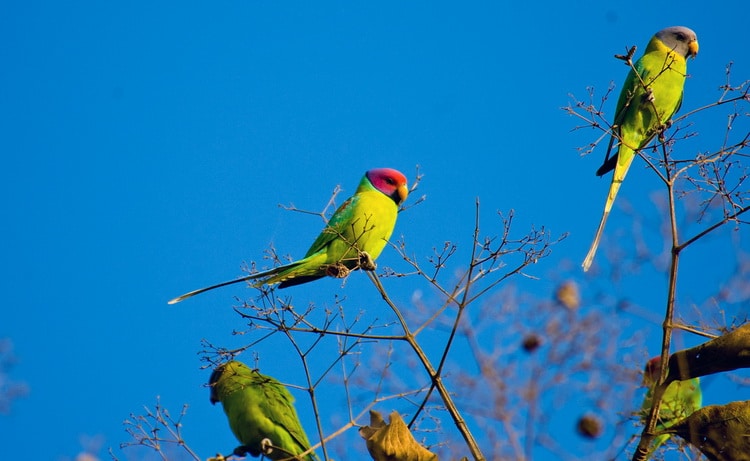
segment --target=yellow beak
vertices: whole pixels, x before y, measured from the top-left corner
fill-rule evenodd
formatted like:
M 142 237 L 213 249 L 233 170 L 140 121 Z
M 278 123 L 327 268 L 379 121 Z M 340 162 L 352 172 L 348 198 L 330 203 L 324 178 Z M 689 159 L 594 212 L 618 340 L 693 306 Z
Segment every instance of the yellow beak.
M 409 190 L 408 192 L 408 188 L 406 184 L 402 184 L 404 185 L 399 186 L 397 190 L 397 193 L 399 197 L 399 204 L 404 202 L 408 196 Z
M 699 45 L 697 40 L 693 40 L 695 41 L 691 41 L 688 45 L 689 53 L 690 56 L 695 57 L 698 53 L 699 49 Z

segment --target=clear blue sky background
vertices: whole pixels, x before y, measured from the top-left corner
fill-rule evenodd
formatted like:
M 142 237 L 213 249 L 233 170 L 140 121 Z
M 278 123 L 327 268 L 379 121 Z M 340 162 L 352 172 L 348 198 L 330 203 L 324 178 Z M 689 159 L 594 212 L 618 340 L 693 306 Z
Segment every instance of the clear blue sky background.
M 81 436 L 103 435 L 103 450 L 127 439 L 121 421 L 159 396 L 172 411 L 190 403 L 189 442 L 204 457 L 234 445 L 220 409 L 210 406 L 198 355 L 202 337 L 221 344 L 242 322 L 230 308 L 235 295 L 251 294 L 240 287 L 218 291 L 170 308 L 165 301 L 182 292 L 239 275 L 242 261 L 260 260 L 270 242 L 283 253 L 301 256 L 322 226 L 318 218 L 283 211 L 278 203 L 319 211 L 338 183 L 350 194 L 367 168 L 386 166 L 400 169 L 413 179 L 416 164 L 425 175 L 419 190 L 428 200 L 402 217 L 396 228 L 418 256 L 447 240 L 469 243 L 476 196 L 488 213 L 515 208 L 520 232 L 532 224 L 570 235 L 534 272 L 544 279 L 560 267 L 581 262 L 598 221 L 609 181 L 593 176 L 604 152 L 581 158 L 575 149 L 599 136 L 591 130 L 570 132 L 578 122 L 561 111 L 572 93 L 582 99 L 591 84 L 600 96 L 612 80 L 620 85 L 628 69 L 611 56 L 634 44 L 642 50 L 653 33 L 669 25 L 686 25 L 697 31 L 701 47 L 698 58 L 690 62 L 683 111 L 715 101 L 727 62 L 734 61 L 735 82 L 749 78 L 746 1 L 734 0 L 715 5 L 702 2 L 513 2 L 512 6 L 488 2 L 221 2 L 17 2 L 0 7 L 0 127 L 3 265 L 0 337 L 11 337 L 20 362 L 10 375 L 29 384 L 31 394 L 15 403 L 10 415 L 0 415 L 1 459 L 66 459 L 81 451 Z M 646 203 L 659 182 L 638 164 L 620 195 L 624 203 Z M 302 304 L 305 298 L 325 299 L 342 290 L 336 281 L 324 281 L 292 294 Z M 278 358 L 263 363 L 265 371 L 285 377 Z M 609 229 L 629 226 L 627 215 L 614 212 Z M 721 140 L 722 131 L 709 126 L 697 128 L 710 139 Z M 400 259 L 386 250 L 379 263 L 398 267 Z M 722 112 L 710 122 L 720 128 L 726 122 Z M 604 107 L 611 115 L 613 99 Z

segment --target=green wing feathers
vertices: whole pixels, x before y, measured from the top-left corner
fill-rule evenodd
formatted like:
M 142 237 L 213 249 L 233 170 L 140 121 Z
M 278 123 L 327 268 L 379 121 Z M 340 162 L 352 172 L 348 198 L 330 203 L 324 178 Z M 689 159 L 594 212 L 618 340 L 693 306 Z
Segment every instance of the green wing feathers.
M 325 249 L 325 247 L 342 234 L 342 230 L 344 225 L 352 220 L 353 213 L 356 208 L 359 201 L 359 196 L 355 194 L 340 205 L 336 211 L 331 217 L 325 227 L 312 244 L 305 255 L 305 259 Z
M 655 428 L 657 432 L 669 428 L 688 417 L 702 407 L 702 394 L 699 377 L 685 380 L 671 382 L 664 391 L 662 396 L 658 414 L 658 419 Z M 643 401 L 640 414 L 641 418 L 644 423 L 650 412 L 653 402 L 654 389 L 660 375 L 661 359 L 657 356 L 648 361 L 644 370 L 643 384 L 648 387 Z M 648 453 L 653 453 L 656 449 L 667 441 L 672 436 L 668 434 L 661 434 L 654 438 Z
M 662 398 L 658 415 L 658 419 L 656 431 L 660 431 L 671 427 L 702 407 L 702 394 L 699 377 L 689 380 L 672 382 L 665 391 Z M 644 399 L 641 412 L 641 417 L 644 421 L 652 407 L 653 389 L 649 389 Z M 670 439 L 671 434 L 662 434 L 654 438 L 650 451 L 653 452 Z

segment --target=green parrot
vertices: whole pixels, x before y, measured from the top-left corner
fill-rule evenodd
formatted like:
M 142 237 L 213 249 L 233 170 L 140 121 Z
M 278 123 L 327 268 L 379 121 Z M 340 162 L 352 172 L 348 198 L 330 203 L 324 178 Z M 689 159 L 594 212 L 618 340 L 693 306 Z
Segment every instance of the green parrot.
M 280 288 L 306 283 L 326 276 L 345 277 L 352 270 L 359 268 L 375 270 L 374 262 L 384 248 L 394 229 L 398 212 L 398 205 L 404 201 L 408 194 L 407 180 L 403 174 L 396 170 L 387 168 L 367 170 L 354 195 L 345 201 L 335 212 L 323 230 L 310 247 L 303 259 L 262 272 L 196 290 L 170 300 L 167 304 L 174 304 L 200 293 L 228 285 L 250 280 L 256 280 L 252 286 L 257 287 L 279 283 Z
M 313 461 L 318 459 L 312 452 L 302 458 L 296 457 L 310 449 L 310 443 L 300 423 L 293 404 L 294 399 L 285 386 L 273 378 L 266 376 L 238 361 L 230 361 L 217 367 L 209 378 L 211 404 L 221 402 L 228 419 L 231 430 L 242 445 L 234 450 L 234 455 L 243 456 L 247 453 L 255 457 L 261 454 L 273 460 L 296 460 Z
M 592 263 L 609 214 L 620 187 L 634 158 L 639 151 L 647 146 L 661 127 L 667 123 L 680 107 L 682 101 L 684 84 L 687 71 L 686 59 L 697 55 L 699 49 L 696 33 L 686 27 L 677 26 L 666 28 L 656 33 L 648 44 L 644 54 L 635 64 L 626 78 L 617 103 L 610 141 L 604 163 L 596 172 L 597 176 L 601 176 L 614 169 L 614 172 L 604 209 L 597 232 L 582 266 L 584 271 L 588 271 Z M 616 141 L 619 151 L 610 157 L 611 150 Z
M 668 385 L 662 397 L 656 428 L 657 431 L 669 428 L 702 407 L 702 394 L 699 377 L 683 381 L 674 381 Z M 644 423 L 650 411 L 652 404 L 654 385 L 658 382 L 661 360 L 658 355 L 647 362 L 644 372 L 643 385 L 648 387 L 641 409 L 641 418 Z M 651 454 L 671 437 L 669 433 L 656 436 L 652 443 Z

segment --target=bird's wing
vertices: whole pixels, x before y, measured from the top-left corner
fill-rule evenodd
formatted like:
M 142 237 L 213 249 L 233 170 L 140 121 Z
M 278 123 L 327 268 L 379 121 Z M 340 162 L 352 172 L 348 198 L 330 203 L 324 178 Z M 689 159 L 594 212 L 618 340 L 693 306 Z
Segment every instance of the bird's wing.
M 264 414 L 279 428 L 288 435 L 297 446 L 300 452 L 307 450 L 310 446 L 308 439 L 301 425 L 295 408 L 293 404 L 294 398 L 282 383 L 263 377 L 268 380 L 262 385 L 263 392 L 265 396 L 264 402 L 258 402 L 264 409 Z M 292 447 L 281 447 L 287 449 L 292 449 Z
M 347 226 L 349 226 L 353 213 L 354 208 L 359 200 L 359 196 L 355 194 L 342 203 L 330 219 L 323 230 L 312 244 L 305 255 L 306 258 L 323 250 L 329 243 L 337 238 L 345 232 Z
M 636 103 L 637 100 L 644 91 L 636 72 L 645 80 L 643 63 L 641 58 L 634 64 L 635 72 L 632 68 L 627 75 L 622 87 L 617 103 L 612 126 L 612 133 L 603 164 L 596 172 L 596 176 L 601 176 L 613 170 L 616 166 L 618 157 L 616 153 L 610 157 L 612 149 L 615 145 L 619 145 L 622 135 L 622 127 L 628 116 Z

